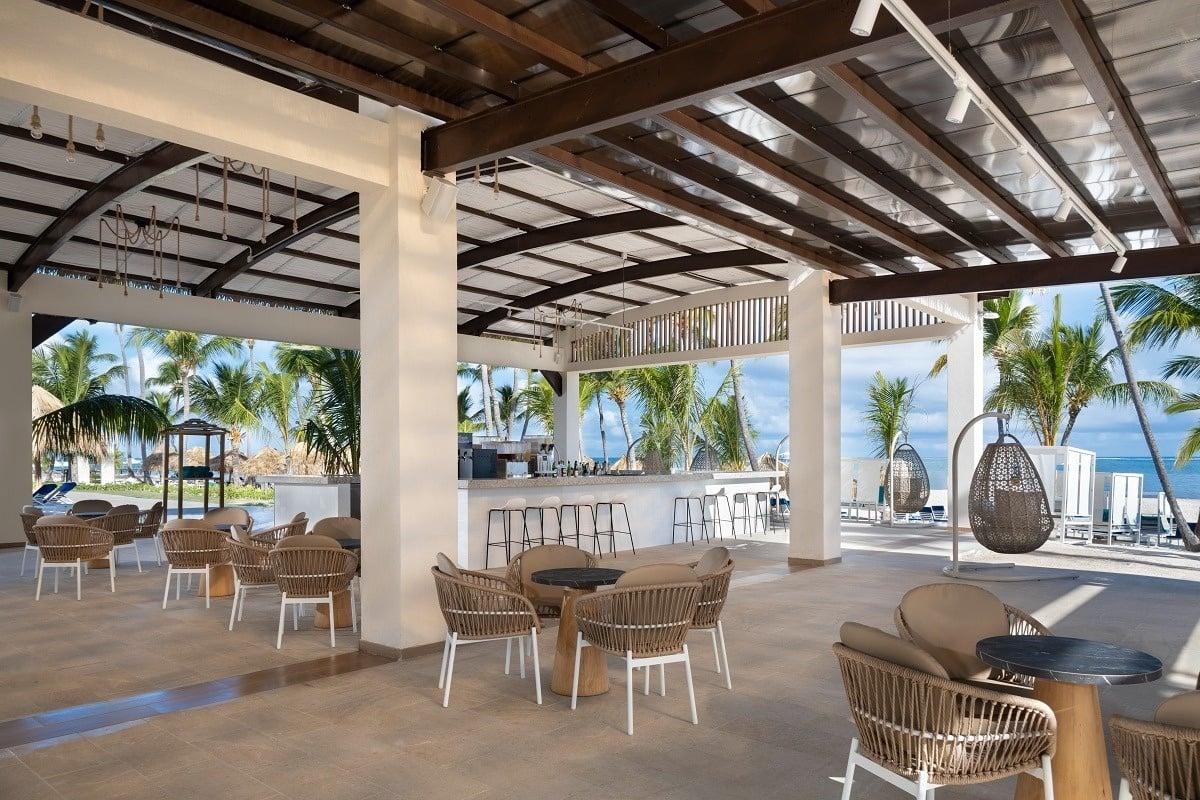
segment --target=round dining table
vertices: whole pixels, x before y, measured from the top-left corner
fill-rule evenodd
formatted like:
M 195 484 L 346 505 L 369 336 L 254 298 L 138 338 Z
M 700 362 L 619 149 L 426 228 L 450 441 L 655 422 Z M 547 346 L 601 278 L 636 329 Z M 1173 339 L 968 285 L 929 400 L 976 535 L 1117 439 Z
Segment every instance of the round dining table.
M 551 691 L 562 696 L 571 696 L 574 676 L 577 629 L 574 612 L 576 598 L 594 591 L 600 586 L 613 584 L 624 574 L 622 570 L 592 567 L 570 567 L 534 571 L 529 578 L 536 583 L 565 588 L 556 642 L 556 651 L 552 674 Z M 580 652 L 578 696 L 592 696 L 609 692 L 609 679 L 604 653 L 597 648 L 587 647 Z
M 1033 697 L 1048 704 L 1056 715 L 1058 744 L 1051 762 L 1055 800 L 1113 800 L 1097 686 L 1148 683 L 1162 676 L 1162 662 L 1153 655 L 1110 643 L 1060 636 L 1009 636 L 988 637 L 977 642 L 977 655 L 983 662 L 1000 669 L 1034 678 Z M 1015 800 L 1043 800 L 1042 782 L 1023 772 L 1018 779 Z

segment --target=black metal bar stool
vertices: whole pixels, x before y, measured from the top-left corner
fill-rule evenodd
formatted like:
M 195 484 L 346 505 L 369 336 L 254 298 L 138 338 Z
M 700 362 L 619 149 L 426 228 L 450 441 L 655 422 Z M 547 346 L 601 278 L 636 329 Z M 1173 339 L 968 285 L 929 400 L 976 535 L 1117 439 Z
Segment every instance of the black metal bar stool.
M 698 526 L 701 534 L 706 541 L 709 539 L 703 513 L 703 498 L 699 495 L 691 495 L 682 497 L 675 497 L 674 501 L 672 535 L 672 543 L 675 543 L 676 529 L 683 527 L 683 541 L 689 541 L 694 545 L 697 538 L 694 533 L 694 528 Z M 683 512 L 682 519 L 680 514 L 681 502 Z
M 615 557 L 615 535 L 620 534 L 628 535 L 630 539 L 631 551 L 636 555 L 631 526 L 626 504 L 624 498 L 617 496 L 604 501 L 597 501 L 595 508 L 595 514 L 597 522 L 596 533 L 597 540 L 601 535 L 610 537 L 610 551 Z M 616 528 L 615 517 L 615 511 L 617 507 L 621 508 L 625 526 L 624 530 Z M 601 514 L 606 509 L 608 513 L 608 524 L 606 528 L 599 525 Z M 598 545 L 602 553 L 602 545 Z
M 732 522 L 731 527 L 736 537 L 736 522 L 739 520 L 743 521 L 744 532 L 749 536 L 753 535 L 760 519 L 756 494 L 751 492 L 738 492 L 733 494 L 732 509 Z
M 538 525 L 537 542 L 542 545 L 546 544 L 546 537 L 544 527 L 547 513 L 552 512 L 554 517 L 557 530 L 551 539 L 551 543 L 562 543 L 562 531 L 561 502 L 560 498 L 556 496 L 549 496 L 534 505 L 525 505 L 525 521 L 526 541 L 531 545 L 534 538 L 530 531 L 531 525 L 530 515 L 536 514 Z
M 569 503 L 563 503 L 560 508 L 561 519 L 560 526 L 560 543 L 569 538 L 574 538 L 575 547 L 582 549 L 581 538 L 586 536 L 592 538 L 592 552 L 602 555 L 598 540 L 595 501 L 595 497 L 591 495 L 582 495 L 573 502 Z M 584 529 L 584 521 L 589 515 L 591 519 L 591 533 Z M 568 523 L 573 530 L 568 530 Z M 568 520 L 568 510 L 571 514 Z
M 723 487 L 716 492 L 705 494 L 702 499 L 702 507 L 705 523 L 711 524 L 714 536 L 723 539 L 722 523 L 728 522 L 732 536 L 736 539 L 736 532 L 733 525 L 733 512 L 727 490 Z M 722 501 L 724 501 L 724 516 L 722 512 Z
M 510 498 L 503 507 L 490 509 L 488 513 L 488 522 L 484 569 L 488 568 L 490 550 L 494 547 L 505 548 L 506 556 L 505 564 L 511 561 L 512 555 L 511 551 L 513 542 L 512 535 L 512 517 L 517 514 L 520 518 L 520 525 L 521 539 L 516 542 L 523 550 L 529 543 L 527 534 L 525 514 L 526 500 L 522 498 Z M 493 539 L 497 514 L 499 519 L 499 529 L 503 539 L 497 541 Z

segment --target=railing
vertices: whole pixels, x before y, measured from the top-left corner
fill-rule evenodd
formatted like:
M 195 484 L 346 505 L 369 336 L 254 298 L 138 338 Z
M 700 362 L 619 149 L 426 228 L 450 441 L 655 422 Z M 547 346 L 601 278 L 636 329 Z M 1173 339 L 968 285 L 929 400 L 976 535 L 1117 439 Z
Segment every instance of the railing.
M 905 304 L 890 300 L 850 303 L 842 305 L 842 324 L 841 328 L 843 335 L 861 333 L 865 333 L 933 325 L 943 322 L 943 320 L 931 314 L 917 310 Z

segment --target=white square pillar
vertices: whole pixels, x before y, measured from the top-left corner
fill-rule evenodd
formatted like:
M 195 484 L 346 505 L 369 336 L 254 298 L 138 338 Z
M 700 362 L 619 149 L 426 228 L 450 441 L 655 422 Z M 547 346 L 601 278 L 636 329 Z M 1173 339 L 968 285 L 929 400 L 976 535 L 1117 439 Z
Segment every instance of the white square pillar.
M 31 378 L 30 346 L 32 333 L 31 316 L 28 312 L 7 311 L 8 293 L 0 290 L 0 343 L 0 374 L 7 376 L 0 384 L 0 407 L 7 412 L 0 415 L 0 508 L 9 510 L 12 515 L 22 506 L 31 503 L 32 447 L 31 430 L 24 414 L 25 404 L 30 402 Z M 0 542 L 5 544 L 24 541 L 20 528 L 8 524 L 0 535 Z M 6 277 L 5 271 L 0 271 L 0 276 Z
M 948 340 L 947 361 L 947 484 L 948 498 L 953 486 L 953 458 L 955 441 L 966 424 L 983 411 L 983 323 L 977 312 L 978 305 L 971 294 L 968 298 L 967 310 L 970 321 Z M 979 423 L 965 436 L 959 448 L 958 498 L 951 498 L 955 518 L 949 523 L 965 530 L 969 529 L 967 506 L 970 482 L 975 468 L 982 454 L 985 423 Z
M 362 404 L 361 509 L 363 527 L 362 568 L 363 616 L 361 649 L 392 655 L 410 655 L 441 646 L 445 629 L 429 570 L 438 552 L 457 553 L 456 376 L 457 350 L 456 311 L 456 220 L 436 221 L 419 210 L 426 183 L 420 171 L 420 132 L 429 122 L 400 108 L 375 111 L 390 125 L 390 187 L 360 194 Z
M 579 442 L 580 436 L 580 413 L 579 409 L 580 389 L 580 372 L 563 372 L 563 390 L 561 395 L 556 395 L 554 399 L 554 440 L 557 459 L 568 463 L 578 461 L 582 458 Z
M 841 309 L 828 302 L 829 273 L 823 271 L 808 270 L 790 282 L 788 298 L 789 408 L 789 450 L 791 454 L 788 494 L 792 504 L 788 562 L 797 565 L 825 565 L 840 562 L 841 356 Z

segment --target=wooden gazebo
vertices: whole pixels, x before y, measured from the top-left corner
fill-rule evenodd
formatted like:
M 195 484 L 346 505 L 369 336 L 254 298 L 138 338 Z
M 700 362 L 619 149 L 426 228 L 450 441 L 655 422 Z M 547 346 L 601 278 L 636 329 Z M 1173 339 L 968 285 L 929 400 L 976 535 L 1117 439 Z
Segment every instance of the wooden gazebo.
M 183 488 L 185 480 L 204 480 L 203 503 L 204 512 L 209 511 L 210 483 L 214 480 L 209 464 L 213 461 L 212 438 L 218 437 L 217 463 L 223 465 L 225 461 L 228 430 L 198 418 L 194 418 L 164 429 L 164 453 L 169 453 L 172 437 L 176 437 L 177 450 L 181 454 L 185 453 L 188 437 L 204 437 L 204 457 L 203 466 L 198 468 L 184 466 L 181 459 L 176 478 L 177 486 L 177 497 L 176 516 L 181 518 L 183 509 Z M 163 501 L 164 509 L 168 507 L 170 482 L 169 460 L 163 470 Z M 224 507 L 225 472 L 220 468 L 217 472 L 218 507 Z M 188 469 L 197 469 L 203 473 L 192 476 L 188 474 Z

